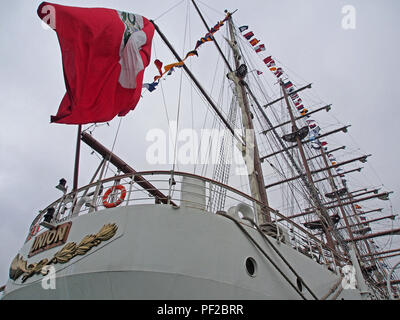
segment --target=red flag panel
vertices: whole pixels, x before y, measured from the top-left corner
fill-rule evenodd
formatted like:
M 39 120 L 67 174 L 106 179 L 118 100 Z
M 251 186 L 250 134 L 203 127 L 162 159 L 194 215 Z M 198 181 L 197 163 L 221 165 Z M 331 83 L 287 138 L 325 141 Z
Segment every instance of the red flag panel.
M 111 121 L 116 115 L 123 116 L 135 108 L 140 98 L 144 71 L 149 64 L 151 53 L 151 44 L 154 32 L 154 27 L 150 21 L 140 15 L 103 8 L 85 8 L 65 6 L 44 2 L 38 8 L 37 13 L 42 20 L 55 28 L 61 49 L 65 84 L 67 92 L 61 102 L 56 116 L 51 116 L 51 122 L 69 124 L 81 124 Z

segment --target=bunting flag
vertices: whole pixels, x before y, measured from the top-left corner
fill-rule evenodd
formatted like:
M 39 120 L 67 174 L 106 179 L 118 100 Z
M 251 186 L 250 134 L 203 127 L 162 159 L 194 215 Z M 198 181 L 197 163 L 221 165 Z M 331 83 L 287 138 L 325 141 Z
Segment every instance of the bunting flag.
M 271 61 L 266 64 L 268 68 L 272 71 L 275 71 L 276 70 L 275 65 L 275 61 L 273 60 Z M 271 70 L 272 67 L 274 69 L 275 67 L 275 70 Z
M 290 80 L 283 84 L 286 91 L 294 103 L 297 109 L 301 115 L 307 118 L 309 117 L 308 113 L 308 109 L 305 109 L 301 99 L 297 93 L 292 93 L 296 90 Z M 282 68 L 277 66 L 271 55 L 263 59 L 263 61 L 268 68 L 278 79 L 285 74 Z M 255 34 L 252 32 L 248 32 L 243 36 L 254 46 L 261 41 L 255 38 L 251 39 Z M 262 51 L 265 51 L 265 45 L 262 44 L 257 46 L 253 49 L 258 53 Z M 310 127 L 313 128 L 317 126 L 315 125 Z
M 214 39 L 214 37 L 210 34 L 209 34 L 197 41 L 195 48 L 195 50 L 201 45 L 206 42 L 211 41 L 215 40 Z
M 206 35 L 211 35 L 213 34 L 220 29 L 221 26 L 223 26 L 223 22 L 222 21 L 220 22 L 210 29 L 210 32 Z
M 293 99 L 291 100 L 295 100 L 299 98 L 300 98 L 298 94 L 296 93 L 292 94 L 289 96 Z
M 289 82 L 283 83 L 284 88 L 287 89 L 291 88 L 293 85 L 291 81 L 287 81 Z
M 197 41 L 195 48 L 195 50 L 202 44 L 209 41 L 213 41 L 214 39 L 213 34 L 219 30 L 221 26 L 223 26 L 225 21 L 229 18 L 229 14 L 227 14 L 227 16 L 223 19 L 225 20 L 220 21 L 213 27 L 210 30 L 204 37 Z
M 283 83 L 283 85 L 287 93 L 289 94 L 294 91 L 294 89 L 293 85 L 291 81 L 287 81 L 286 83 Z
M 250 31 L 251 32 L 249 32 L 244 35 L 243 36 L 248 40 L 252 39 L 250 38 L 254 36 L 254 33 Z
M 309 119 L 311 115 L 308 116 L 309 110 L 305 108 L 302 100 L 297 93 L 293 84 L 290 80 L 289 82 L 287 75 L 286 74 L 283 78 L 279 78 L 285 74 L 282 68 L 278 65 L 277 65 L 271 55 L 262 59 L 267 68 L 279 79 L 285 79 L 286 83 L 283 83 L 283 87 L 292 100 L 294 105 L 302 117 L 306 118 L 306 122 L 309 129 L 309 138 L 311 143 L 311 147 L 316 150 L 322 149 L 326 151 L 329 149 L 326 146 L 328 142 L 322 141 L 322 143 L 319 139 L 321 128 L 316 124 L 315 120 Z M 253 38 L 255 34 L 251 31 L 242 35 L 250 42 L 257 54 L 266 50 L 265 45 L 263 44 L 256 45 L 261 41 L 256 38 Z M 239 31 L 243 33 L 244 31 L 248 29 L 248 24 L 243 26 L 239 27 Z M 331 158 L 332 165 L 336 165 L 336 158 Z M 341 168 L 335 168 L 337 172 L 341 171 Z M 258 76 L 262 73 L 256 69 Z M 342 181 L 345 185 L 346 180 L 342 178 Z
M 195 49 L 188 52 L 183 60 L 173 63 L 169 64 L 164 67 L 164 72 L 162 71 L 162 67 L 163 63 L 158 59 L 154 61 L 159 72 L 159 75 L 155 76 L 153 84 L 147 84 L 145 87 L 149 89 L 150 92 L 154 90 L 155 84 L 160 79 L 166 74 L 171 75 L 175 68 L 179 68 L 184 66 L 184 63 L 188 57 L 194 56 L 198 56 L 197 50 L 203 43 L 215 40 L 213 34 L 219 30 L 223 26 L 225 21 L 229 19 L 230 15 L 229 12 L 224 19 L 220 21 L 213 27 L 210 30 L 206 35 L 196 42 Z
M 256 70 L 257 75 L 260 75 L 264 73 L 258 70 Z
M 277 68 L 275 72 L 274 71 L 275 76 L 279 78 L 280 77 L 283 75 L 283 71 L 282 68 Z
M 151 92 L 155 90 L 157 85 L 160 83 L 158 82 L 154 82 L 152 83 L 143 83 L 143 87 L 149 89 L 147 90 Z
M 67 124 L 84 124 L 111 121 L 116 115 L 125 116 L 130 110 L 134 110 L 141 96 L 144 71 L 150 61 L 152 40 L 154 32 L 154 26 L 149 20 L 140 15 L 103 8 L 82 8 L 42 2 L 37 9 L 37 14 L 42 20 L 55 28 L 60 46 L 66 91 L 56 115 L 51 117 L 51 122 Z M 49 17 L 49 7 L 54 11 L 55 22 Z
M 320 131 L 321 130 L 319 126 L 317 126 L 310 131 L 311 132 L 318 134 Z
M 206 36 L 208 35 L 212 35 L 217 31 L 219 30 L 221 26 L 223 26 L 225 21 L 229 18 L 229 15 L 227 15 L 223 21 L 219 21 L 215 26 L 211 28 L 209 33 L 206 34 Z
M 164 68 L 165 71 L 163 72 L 165 73 L 169 72 L 172 68 L 178 67 L 182 67 L 184 65 L 184 61 L 186 60 L 183 60 L 181 61 L 167 65 Z
M 294 101 L 294 105 L 297 106 L 301 104 L 302 103 L 302 99 L 300 98 Z
M 357 209 L 361 209 L 362 207 L 360 205 L 356 204 L 355 205 L 354 207 Z
M 194 54 L 186 55 L 185 59 L 181 61 L 175 63 L 169 64 L 164 67 L 164 72 L 161 72 L 162 62 L 159 62 L 157 66 L 157 67 L 160 66 L 159 70 L 161 74 L 154 77 L 154 82 L 158 80 L 164 76 L 166 73 L 171 74 L 173 70 L 173 68 L 178 67 L 183 67 L 184 63 L 186 59 Z M 157 61 L 156 59 L 155 63 Z
M 255 38 L 254 37 L 251 41 L 250 39 L 250 43 L 253 47 L 254 46 L 261 41 Z
M 308 111 L 304 106 L 302 100 L 297 93 L 294 93 L 295 89 L 291 81 L 287 81 L 284 85 L 284 88 L 292 100 L 295 106 L 301 115 L 306 118 L 309 118 Z M 278 79 L 284 75 L 284 72 L 282 68 L 276 65 L 276 63 L 272 56 L 269 56 L 263 59 L 263 61 L 268 68 Z M 254 48 L 257 54 L 265 50 L 265 44 L 257 45 L 260 41 L 259 39 L 253 38 L 254 34 L 251 30 L 243 35 L 250 43 Z M 320 128 L 316 124 L 312 124 L 315 120 L 310 120 L 307 124 L 311 130 L 317 128 L 318 131 L 310 132 L 310 136 L 317 140 Z M 248 25 L 239 27 L 240 33 L 248 29 Z M 314 149 L 320 149 L 321 145 L 314 144 Z M 284 79 L 287 79 L 286 75 Z M 328 150 L 325 147 L 324 150 Z
M 155 81 L 160 78 L 161 78 L 163 74 L 162 70 L 162 66 L 163 64 L 160 60 L 156 59 L 154 62 L 154 63 L 156 66 L 158 70 L 160 75 L 155 77 L 154 76 L 154 81 Z
M 195 50 L 191 50 L 193 51 L 188 52 L 185 57 L 184 59 L 185 61 L 188 57 L 193 56 L 198 56 L 198 52 Z
M 248 29 L 248 26 L 246 25 L 239 27 L 239 31 L 242 32 Z
M 270 56 L 266 57 L 263 61 L 266 65 L 267 64 L 272 61 L 273 61 L 272 57 Z
M 265 45 L 263 44 L 260 45 L 254 48 L 257 53 L 262 52 L 260 51 L 265 51 L 266 49 L 265 50 Z

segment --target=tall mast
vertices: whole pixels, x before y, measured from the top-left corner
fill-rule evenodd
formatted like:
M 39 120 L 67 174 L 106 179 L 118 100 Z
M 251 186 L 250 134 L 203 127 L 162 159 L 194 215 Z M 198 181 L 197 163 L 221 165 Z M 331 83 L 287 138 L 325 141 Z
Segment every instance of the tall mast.
M 336 247 L 331 234 L 333 232 L 336 234 L 337 238 L 340 237 L 339 233 L 335 231 L 332 227 L 332 222 L 329 215 L 327 211 L 322 204 L 318 194 L 312 178 L 310 169 L 308 165 L 307 159 L 305 155 L 298 128 L 297 127 L 295 118 L 292 112 L 290 104 L 289 105 L 288 95 L 285 89 L 282 80 L 281 82 L 281 86 L 287 107 L 291 122 L 292 126 L 292 132 L 295 136 L 297 147 L 299 151 L 306 174 L 307 179 L 303 179 L 303 183 L 304 182 L 313 202 L 316 207 L 316 211 L 321 220 L 321 223 L 327 240 L 328 246 L 335 250 Z
M 331 170 L 328 163 L 327 157 L 322 147 L 320 150 L 322 158 L 327 169 L 329 180 L 328 178 L 332 191 L 333 192 L 334 192 L 339 208 L 345 223 L 346 228 L 348 232 L 350 239 L 354 239 L 354 236 L 350 227 L 349 220 L 348 222 L 347 216 L 343 208 L 343 205 L 339 195 L 336 191 L 336 187 Z
M 248 170 L 249 183 L 252 197 L 260 201 L 268 207 L 268 202 L 259 153 L 252 120 L 252 116 L 249 105 L 243 80 L 247 72 L 247 68 L 244 64 L 240 64 L 240 58 L 235 35 L 234 28 L 231 15 L 229 16 L 228 23 L 229 23 L 230 43 L 233 53 L 236 71 L 228 72 L 228 78 L 233 81 L 238 102 L 242 112 L 242 124 L 245 132 L 244 135 L 246 138 L 246 151 L 247 161 L 245 160 Z M 268 210 L 257 205 L 257 210 L 258 224 L 262 224 L 270 222 L 271 220 Z
M 233 70 L 217 42 L 215 38 L 213 41 L 224 61 L 229 71 L 229 79 L 234 82 L 236 95 L 242 112 L 242 123 L 245 130 L 245 143 L 248 154 L 243 154 L 246 150 L 242 150 L 243 155 L 248 169 L 248 174 L 251 193 L 252 197 L 267 205 L 263 208 L 257 205 L 256 207 L 258 224 L 266 223 L 271 221 L 270 214 L 267 208 L 268 207 L 268 203 L 263 176 L 257 143 L 255 136 L 249 104 L 244 86 L 242 82 L 243 78 L 238 77 L 237 72 L 240 66 L 239 58 L 231 15 L 229 12 L 229 20 L 228 19 L 232 49 L 234 53 L 236 71 Z M 210 29 L 205 20 L 200 10 L 194 0 L 191 1 L 204 24 L 209 33 Z M 246 72 L 247 70 L 246 65 L 244 67 Z
M 80 138 L 82 129 L 82 125 L 80 124 L 78 125 L 77 136 L 76 148 L 75 159 L 74 172 L 73 187 L 73 191 L 76 191 L 78 187 L 78 180 L 79 168 L 80 150 Z
M 354 214 L 354 217 L 358 224 L 361 224 L 361 220 L 359 218 L 355 209 L 354 203 L 353 202 L 350 206 Z M 372 263 L 375 265 L 376 269 L 374 273 L 378 280 L 383 280 L 379 278 L 381 277 L 378 271 L 378 267 L 375 259 L 371 262 Z M 367 249 L 369 254 L 372 255 L 372 252 L 369 244 L 367 239 L 366 239 L 363 241 Z M 350 199 L 350 201 L 353 200 L 353 197 L 351 193 L 349 192 L 347 192 L 348 195 Z M 362 259 L 360 251 L 359 253 L 359 257 L 360 261 Z M 354 242 L 354 244 L 356 248 L 356 244 Z M 354 240 L 354 236 L 352 239 Z

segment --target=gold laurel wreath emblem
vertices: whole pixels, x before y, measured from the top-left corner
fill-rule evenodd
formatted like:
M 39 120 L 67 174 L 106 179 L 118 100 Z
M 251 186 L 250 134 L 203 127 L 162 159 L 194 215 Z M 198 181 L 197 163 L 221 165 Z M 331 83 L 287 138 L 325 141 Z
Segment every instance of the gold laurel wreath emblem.
M 27 261 L 23 259 L 23 257 L 18 254 L 11 263 L 9 274 L 10 279 L 15 281 L 23 274 L 22 281 L 23 283 L 29 278 L 35 274 L 39 274 L 46 275 L 48 271 L 44 271 L 43 267 L 47 265 L 59 263 L 63 264 L 69 261 L 76 256 L 85 254 L 92 248 L 99 245 L 102 242 L 111 239 L 116 233 L 118 227 L 115 223 L 104 225 L 97 234 L 85 236 L 78 245 L 74 242 L 67 243 L 62 249 L 55 253 L 52 259 L 43 259 L 37 263 L 32 263 L 27 266 Z

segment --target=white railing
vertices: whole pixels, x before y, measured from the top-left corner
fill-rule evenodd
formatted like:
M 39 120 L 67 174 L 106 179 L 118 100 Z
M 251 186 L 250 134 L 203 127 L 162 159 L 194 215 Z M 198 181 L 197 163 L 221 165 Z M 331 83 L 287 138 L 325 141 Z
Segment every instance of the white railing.
M 279 233 L 284 233 L 286 243 L 292 245 L 295 249 L 312 258 L 319 254 L 322 263 L 331 266 L 336 266 L 333 258 L 334 254 L 338 261 L 346 261 L 344 257 L 333 251 L 302 227 L 273 209 L 266 206 L 244 193 L 229 186 L 210 179 L 189 173 L 165 171 L 147 171 L 117 176 L 101 180 L 80 188 L 74 192 L 67 193 L 57 200 L 42 210 L 32 223 L 27 240 L 44 229 L 41 225 L 45 221 L 51 224 L 57 224 L 65 222 L 85 214 L 91 214 L 99 210 L 106 210 L 108 206 L 126 206 L 130 205 L 164 203 L 177 207 L 197 208 L 213 214 L 217 211 L 230 212 L 229 209 L 243 203 L 255 212 L 255 208 L 262 207 L 269 212 L 272 224 L 279 226 L 276 230 L 278 234 L 276 238 L 279 239 Z M 216 209 L 211 200 L 216 199 L 215 192 L 221 193 L 226 197 L 224 208 Z M 145 179 L 150 187 L 145 189 L 138 185 L 138 178 Z M 53 211 L 52 217 L 47 215 Z M 243 220 L 243 224 L 249 224 Z M 189 178 L 189 182 L 184 179 Z M 210 193 L 214 193 L 213 198 Z

